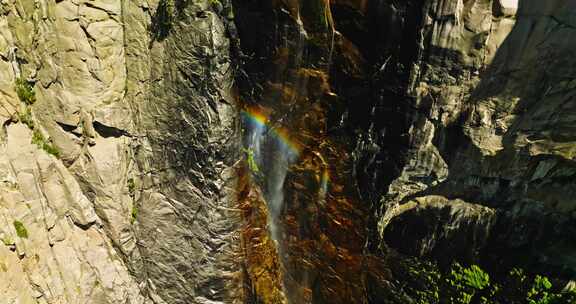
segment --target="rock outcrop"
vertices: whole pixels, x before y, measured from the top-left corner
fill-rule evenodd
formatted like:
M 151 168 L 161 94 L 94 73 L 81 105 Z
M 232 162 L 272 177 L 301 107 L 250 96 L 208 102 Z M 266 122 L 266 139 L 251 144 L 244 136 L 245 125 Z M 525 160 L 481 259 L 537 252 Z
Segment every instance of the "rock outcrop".
M 398 178 L 393 181 L 382 203 L 383 209 L 379 232 L 387 239 L 385 227 L 410 200 L 435 194 L 452 200 L 459 199 L 492 209 L 499 222 L 490 229 L 484 224 L 480 225 L 491 237 L 471 261 L 511 259 L 507 262 L 523 260 L 541 270 L 551 267 L 563 268 L 565 274 L 575 267 L 565 259 L 574 252 L 566 245 L 570 237 L 560 231 L 572 226 L 571 214 L 576 206 L 570 197 L 575 185 L 571 179 L 574 170 L 573 139 L 569 126 L 572 120 L 571 109 L 574 102 L 570 85 L 573 41 L 565 38 L 575 35 L 571 23 L 576 12 L 572 4 L 562 1 L 541 2 L 531 1 L 495 1 L 469 1 L 450 10 L 449 1 L 445 1 L 441 18 L 432 13 L 428 27 L 432 33 L 428 45 L 423 46 L 424 53 L 410 77 L 417 80 L 410 84 L 408 93 L 416 110 L 407 129 L 410 142 L 407 161 Z M 418 221 L 428 218 L 429 214 L 416 211 L 402 216 Z M 459 243 L 459 247 L 474 249 L 475 237 Z M 441 226 L 467 228 L 447 218 Z M 545 242 L 537 237 L 543 231 L 548 231 Z M 435 238 L 410 239 L 417 243 Z M 448 32 L 451 39 L 434 34 Z M 521 231 L 511 228 L 523 222 Z M 464 212 L 459 222 L 468 223 Z M 425 246 L 418 246 L 420 253 L 426 253 Z M 447 246 L 439 246 L 435 250 L 447 250 Z

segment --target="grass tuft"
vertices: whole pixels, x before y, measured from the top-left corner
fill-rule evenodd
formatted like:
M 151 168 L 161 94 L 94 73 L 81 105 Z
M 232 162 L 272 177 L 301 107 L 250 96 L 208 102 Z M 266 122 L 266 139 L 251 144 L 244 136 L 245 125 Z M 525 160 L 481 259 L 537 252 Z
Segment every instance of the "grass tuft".
M 41 132 L 36 129 L 33 129 L 32 143 L 37 145 L 37 146 L 53 156 L 58 157 L 60 156 L 60 152 L 57 147 L 47 141 L 44 137 Z
M 135 224 L 133 223 L 135 222 L 137 218 L 138 212 L 139 211 L 137 206 L 134 204 L 131 211 L 131 224 Z
M 17 80 L 16 78 L 16 92 L 20 100 L 26 104 L 27 105 L 31 105 L 35 103 L 36 99 L 35 93 L 33 89 L 33 86 L 29 82 L 22 78 L 18 78 Z
M 27 126 L 31 129 L 34 129 L 34 122 L 32 118 L 32 116 L 31 109 L 28 107 L 26 107 L 24 111 L 25 112 L 18 112 L 18 117 L 19 121 Z
M 21 238 L 28 238 L 28 232 L 22 222 L 15 220 L 13 223 L 14 226 L 16 231 L 17 236 Z

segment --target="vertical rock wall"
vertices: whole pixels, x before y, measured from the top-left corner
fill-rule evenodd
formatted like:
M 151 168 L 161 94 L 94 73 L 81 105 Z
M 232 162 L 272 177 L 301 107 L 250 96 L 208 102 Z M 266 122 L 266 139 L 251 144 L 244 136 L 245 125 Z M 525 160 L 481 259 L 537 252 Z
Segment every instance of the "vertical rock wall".
M 234 210 L 234 175 L 230 169 L 238 158 L 237 115 L 231 93 L 231 67 L 227 29 L 231 17 L 229 3 L 216 7 L 209 1 L 49 1 L 8 0 L 0 3 L 0 117 L 3 128 L 0 137 L 0 266 L 0 293 L 5 303 L 231 303 L 242 299 L 238 263 L 232 260 L 237 244 L 234 232 L 239 221 L 238 211 Z M 35 94 L 35 102 L 19 97 L 16 90 L 29 87 Z
M 574 193 L 571 121 L 573 104 L 571 78 L 574 6 L 567 1 L 410 1 L 400 4 L 393 1 L 334 1 L 332 9 L 336 27 L 348 41 L 336 64 L 347 69 L 334 70 L 333 89 L 347 104 L 338 114 L 345 123 L 343 134 L 356 135 L 355 170 L 361 196 L 374 207 L 373 212 L 379 220 L 370 246 L 377 252 L 392 247 L 410 255 L 436 258 L 448 262 L 455 258 L 477 263 L 530 266 L 535 271 L 547 271 L 569 279 L 573 273 L 571 259 L 573 255 L 569 233 L 574 225 L 572 214 L 575 205 L 570 193 Z M 349 68 L 354 65 L 365 68 L 356 70 Z
M 426 249 L 421 246 L 409 253 L 446 259 L 465 256 L 469 261 L 512 264 L 522 261 L 536 270 L 553 272 L 569 278 L 575 266 L 569 261 L 574 249 L 568 245 L 570 237 L 563 231 L 570 231 L 574 224 L 571 214 L 576 205 L 570 194 L 576 189 L 570 177 L 574 168 L 570 127 L 573 89 L 566 80 L 570 78 L 572 44 L 574 7 L 568 2 L 560 1 L 544 3 L 526 0 L 516 3 L 509 1 L 475 1 L 432 3 L 423 29 L 424 41 L 421 58 L 412 72 L 408 93 L 417 112 L 411 117 L 408 133 L 411 143 L 408 150 L 408 159 L 398 178 L 391 183 L 387 197 L 382 201 L 384 209 L 379 228 L 384 229 L 390 218 L 407 211 L 411 201 L 418 197 L 416 210 L 399 216 L 397 224 L 393 223 L 388 232 L 381 231 L 392 242 L 409 239 L 427 244 L 449 240 L 462 250 L 449 250 L 445 244 Z M 442 222 L 439 226 L 459 227 L 466 231 L 472 221 L 477 238 L 457 240 L 443 232 L 412 236 L 410 218 L 417 222 L 431 217 L 430 212 L 440 214 L 444 208 L 462 209 Z M 471 213 L 457 199 L 493 210 L 489 212 Z M 436 195 L 449 199 L 442 207 L 432 207 L 423 202 L 441 202 Z M 426 225 L 418 229 L 442 232 Z M 455 256 L 447 256 L 441 252 L 453 252 Z

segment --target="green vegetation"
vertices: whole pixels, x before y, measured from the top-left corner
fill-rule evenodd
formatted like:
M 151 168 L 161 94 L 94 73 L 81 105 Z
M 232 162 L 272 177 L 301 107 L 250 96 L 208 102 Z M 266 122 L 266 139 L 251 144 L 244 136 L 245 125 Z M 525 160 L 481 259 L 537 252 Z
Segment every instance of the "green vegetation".
M 135 224 L 133 223 L 135 222 L 137 218 L 138 212 L 139 211 L 137 206 L 135 205 L 137 204 L 134 204 L 131 211 L 131 224 Z
M 36 100 L 35 94 L 33 90 L 33 87 L 29 82 L 22 78 L 18 78 L 17 80 L 16 78 L 16 92 L 20 100 L 27 105 L 32 105 Z
M 18 237 L 23 238 L 28 238 L 28 232 L 22 222 L 15 220 L 13 223 L 15 229 Z
M 19 98 L 24 104 L 24 111 L 18 111 L 18 117 L 19 121 L 29 127 L 33 132 L 32 143 L 37 145 L 40 148 L 44 150 L 48 153 L 56 157 L 60 157 L 60 151 L 52 144 L 47 140 L 46 140 L 42 134 L 38 129 L 35 124 L 32 116 L 32 112 L 30 106 L 35 103 L 36 99 L 35 94 L 33 90 L 33 86 L 27 81 L 22 78 L 18 78 L 15 85 L 15 89 Z
M 30 108 L 26 107 L 25 111 L 18 113 L 18 117 L 21 122 L 29 127 L 33 131 L 32 138 L 32 143 L 37 145 L 37 146 L 45 151 L 50 154 L 56 157 L 60 157 L 60 151 L 55 146 L 45 139 L 41 132 L 36 127 L 33 120 Z
M 6 236 L 6 237 L 2 239 L 2 241 L 5 246 L 9 246 L 13 244 L 14 244 L 14 242 L 10 237 Z
M 54 157 L 59 157 L 60 155 L 60 151 L 53 145 L 47 141 L 39 130 L 35 129 L 33 129 L 32 143 L 37 145 L 37 146 L 45 151 L 50 154 L 56 156 Z
M 413 289 L 408 287 L 406 291 L 415 301 L 414 304 L 422 304 L 439 303 L 440 291 L 440 287 L 438 283 L 441 279 L 441 275 L 434 264 L 429 262 L 425 262 L 415 267 L 411 262 L 408 267 L 408 273 L 406 282 L 408 286 L 416 286 L 420 287 Z M 404 302 L 402 299 L 396 299 L 396 301 L 390 300 L 395 303 L 398 301 Z
M 402 291 L 417 304 L 507 304 L 516 303 L 539 304 L 571 304 L 576 303 L 576 292 L 563 292 L 554 288 L 549 279 L 543 276 L 526 274 L 522 269 L 514 268 L 502 277 L 493 280 L 489 274 L 476 265 L 465 267 L 457 263 L 453 264 L 450 270 L 443 272 L 433 263 L 420 261 L 408 266 L 408 272 L 405 280 L 407 284 Z
M 477 265 L 473 265 L 469 268 L 463 268 L 459 264 L 455 264 L 460 268 L 460 271 L 454 271 L 453 274 L 457 279 L 463 280 L 466 285 L 470 287 L 478 290 L 482 290 L 489 286 L 490 282 L 489 275 L 486 273 L 479 267 Z
M 18 115 L 19 121 L 26 125 L 31 129 L 34 129 L 34 123 L 32 117 L 31 109 L 29 107 L 25 107 L 25 108 L 24 112 L 19 112 Z
M 259 168 L 255 160 L 255 154 L 253 149 L 251 148 L 244 148 L 243 150 L 246 155 L 246 157 L 248 165 L 249 168 L 252 173 L 256 174 L 260 172 Z
M 537 275 L 534 280 L 533 285 L 527 295 L 527 299 L 530 304 L 542 304 L 551 303 L 554 301 L 555 295 L 548 293 L 552 287 L 552 285 L 548 278 Z
M 467 268 L 462 267 L 459 263 L 455 263 L 452 268 L 449 274 L 444 278 L 444 282 L 447 286 L 446 293 L 449 303 L 470 303 L 475 296 L 490 287 L 490 276 L 479 267 L 477 265 L 473 265 Z M 481 303 L 485 303 L 486 299 L 482 294 L 481 297 Z

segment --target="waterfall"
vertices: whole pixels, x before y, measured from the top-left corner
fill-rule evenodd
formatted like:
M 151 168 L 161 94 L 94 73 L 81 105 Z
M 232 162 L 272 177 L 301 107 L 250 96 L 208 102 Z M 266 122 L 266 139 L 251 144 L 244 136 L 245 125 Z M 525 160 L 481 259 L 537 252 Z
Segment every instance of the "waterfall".
M 308 291 L 313 289 L 307 271 L 303 271 L 292 259 L 299 254 L 287 251 L 307 236 L 299 235 L 309 227 L 316 225 L 315 218 L 306 218 L 300 210 L 295 210 L 285 202 L 285 184 L 290 168 L 302 157 L 302 161 L 309 161 L 307 170 L 318 166 L 320 171 L 315 171 L 316 183 L 309 183 L 317 188 L 317 201 L 310 204 L 311 208 L 317 205 L 325 207 L 329 190 L 329 168 L 318 147 L 308 146 L 313 140 L 303 135 L 316 134 L 316 130 L 299 130 L 296 126 L 307 127 L 300 115 L 305 112 L 314 113 L 318 104 L 308 102 L 309 95 L 315 100 L 327 93 L 322 85 L 316 85 L 316 81 L 323 81 L 329 70 L 332 59 L 336 33 L 334 29 L 328 1 L 324 1 L 324 14 L 330 29 L 327 33 L 308 33 L 304 22 L 311 19 L 296 13 L 288 18 L 290 22 L 278 27 L 281 46 L 288 53 L 278 52 L 278 57 L 281 62 L 274 74 L 268 94 L 262 95 L 262 99 L 252 100 L 256 104 L 244 104 L 243 118 L 244 124 L 244 149 L 253 180 L 253 186 L 259 187 L 266 204 L 268 212 L 266 222 L 269 235 L 277 254 L 277 263 L 271 267 L 279 270 L 280 284 L 274 286 L 282 289 L 283 303 L 301 303 L 309 296 Z M 311 41 L 325 41 L 330 47 L 319 54 L 311 49 Z M 291 227 L 300 227 L 302 232 L 288 231 L 285 222 Z M 320 92 L 309 93 L 308 89 L 313 86 L 317 86 Z M 303 144 L 308 144 L 303 154 Z M 282 14 L 291 13 L 283 9 Z M 287 213 L 291 217 L 285 220 Z M 298 135 L 293 132 L 303 132 Z M 285 126 L 294 128 L 289 130 Z
M 274 148 L 273 157 L 269 165 L 269 170 L 267 171 L 266 186 L 264 194 L 267 202 L 270 215 L 269 221 L 272 238 L 278 242 L 279 240 L 279 232 L 278 221 L 283 209 L 284 201 L 284 184 L 288 171 L 289 166 L 296 160 L 297 156 L 283 145 L 277 142 Z
M 268 222 L 271 237 L 277 244 L 277 249 L 280 254 L 281 250 L 279 247 L 281 229 L 278 222 L 284 206 L 284 184 L 290 165 L 296 161 L 299 155 L 299 151 L 295 144 L 291 142 L 286 132 L 279 128 L 275 128 L 269 124 L 265 116 L 255 111 L 246 111 L 244 113 L 246 132 L 245 152 L 247 155 L 249 166 L 255 179 L 262 190 L 269 211 Z

